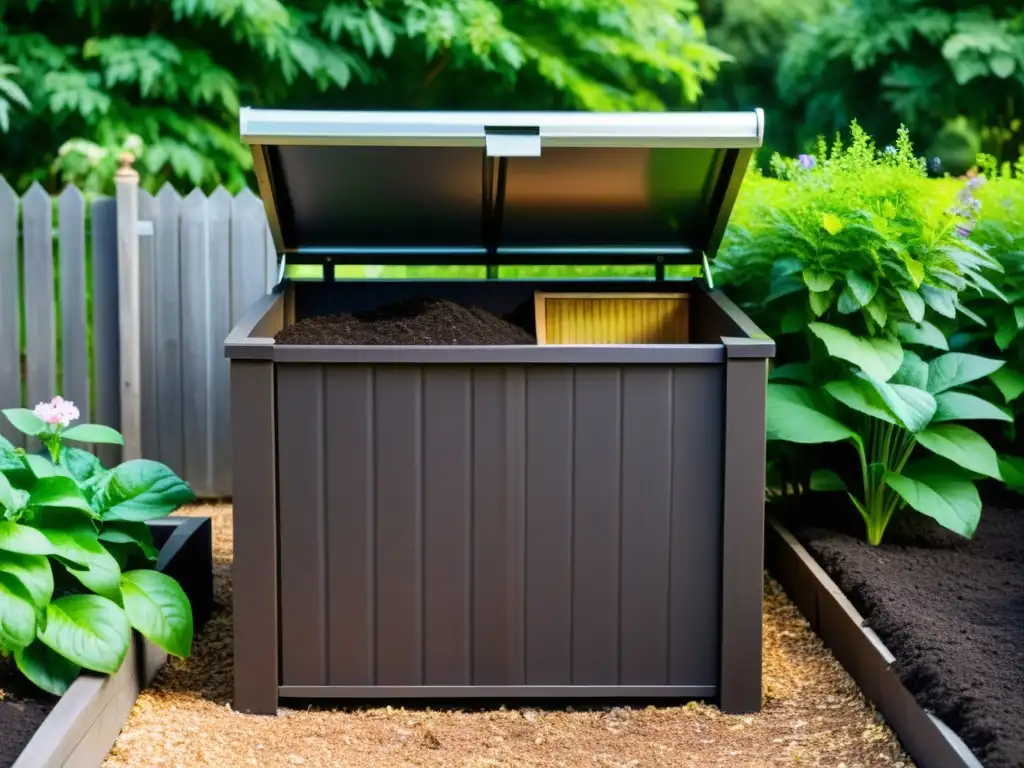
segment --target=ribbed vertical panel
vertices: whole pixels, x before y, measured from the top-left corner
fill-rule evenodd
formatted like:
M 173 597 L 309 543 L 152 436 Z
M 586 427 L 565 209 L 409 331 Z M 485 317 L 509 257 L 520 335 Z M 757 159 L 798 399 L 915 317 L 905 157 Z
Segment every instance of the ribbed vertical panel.
M 720 610 L 723 368 L 715 366 L 621 368 L 598 366 L 327 366 L 278 365 L 280 464 L 282 679 L 284 685 L 520 686 L 525 685 L 716 685 Z
M 534 367 L 526 370 L 526 509 L 525 628 L 526 684 L 531 685 L 571 684 L 572 672 L 572 567 L 574 440 L 574 368 Z
M 326 367 L 324 423 L 328 461 L 326 494 L 328 514 L 326 527 L 328 624 L 328 685 L 371 685 L 375 683 L 376 637 L 376 524 L 375 435 L 374 428 L 375 400 L 375 372 L 371 367 Z
M 621 416 L 622 372 L 616 368 L 580 368 L 576 373 L 573 424 L 575 452 L 574 503 L 572 626 L 573 647 L 572 683 L 588 685 L 616 685 L 618 680 L 619 630 L 619 564 L 621 515 Z
M 374 454 L 376 485 L 376 683 L 383 685 L 423 685 L 423 599 L 424 557 L 423 534 L 424 493 L 423 372 L 418 367 L 380 366 L 375 371 L 374 409 Z M 340 464 L 346 457 L 337 457 Z
M 472 604 L 473 596 L 472 541 L 474 525 L 472 514 L 474 451 L 472 372 L 460 368 L 432 367 L 424 370 L 423 502 L 424 561 L 423 565 L 425 684 L 430 685 L 470 685 L 472 681 Z
M 278 369 L 278 399 L 277 426 L 279 445 L 288 447 L 278 455 L 280 517 L 279 522 L 280 561 L 282 678 L 295 684 L 318 685 L 327 683 L 327 655 L 326 534 L 325 478 L 330 466 L 325 447 L 324 367 L 316 365 L 283 366 Z

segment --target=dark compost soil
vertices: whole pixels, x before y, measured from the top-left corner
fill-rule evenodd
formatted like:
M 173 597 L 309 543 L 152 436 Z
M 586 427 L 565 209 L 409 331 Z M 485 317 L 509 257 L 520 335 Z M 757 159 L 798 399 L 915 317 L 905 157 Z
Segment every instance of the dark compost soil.
M 58 698 L 39 691 L 25 681 L 9 661 L 0 659 L 0 768 L 10 768 L 17 759 L 36 731 L 59 700 Z
M 969 542 L 941 529 L 928 518 L 908 512 L 893 522 L 881 547 L 873 548 L 864 543 L 859 521 L 847 520 L 827 529 L 820 526 L 825 513 L 830 521 L 836 517 L 820 502 L 815 509 L 781 515 L 783 520 L 865 617 L 896 658 L 895 671 L 923 707 L 932 711 L 956 732 L 988 768 L 1024 768 L 1024 509 L 986 507 L 974 538 Z
M 275 334 L 275 343 L 294 345 L 532 345 L 536 340 L 520 326 L 479 308 L 465 307 L 450 301 L 430 298 L 419 298 L 391 305 L 370 312 L 350 314 L 346 313 L 304 319 Z

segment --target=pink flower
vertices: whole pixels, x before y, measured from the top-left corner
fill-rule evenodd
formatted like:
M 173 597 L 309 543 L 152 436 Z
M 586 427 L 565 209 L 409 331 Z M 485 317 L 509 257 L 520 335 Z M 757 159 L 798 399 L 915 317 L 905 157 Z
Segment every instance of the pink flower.
M 70 401 L 64 400 L 61 396 L 56 396 L 48 403 L 39 403 L 33 410 L 36 416 L 51 426 L 59 425 L 66 428 L 72 421 L 79 419 L 80 415 L 79 409 Z

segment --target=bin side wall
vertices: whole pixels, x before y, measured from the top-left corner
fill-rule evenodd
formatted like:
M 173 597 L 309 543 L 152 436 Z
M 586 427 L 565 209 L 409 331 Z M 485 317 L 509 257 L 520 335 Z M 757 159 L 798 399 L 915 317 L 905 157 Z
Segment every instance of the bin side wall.
M 720 366 L 351 366 L 302 364 L 277 366 L 282 684 L 292 686 L 426 685 L 430 686 L 649 685 L 718 685 L 719 671 L 724 368 Z

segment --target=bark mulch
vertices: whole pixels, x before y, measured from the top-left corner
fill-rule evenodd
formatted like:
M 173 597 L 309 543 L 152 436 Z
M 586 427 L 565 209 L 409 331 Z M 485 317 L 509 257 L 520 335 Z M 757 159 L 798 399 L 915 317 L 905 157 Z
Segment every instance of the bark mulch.
M 398 303 L 369 312 L 354 314 L 339 314 L 304 319 L 275 334 L 275 343 L 291 345 L 533 345 L 536 341 L 525 329 L 477 307 L 466 307 L 450 301 L 430 298 L 420 298 Z
M 864 543 L 862 531 L 851 527 L 853 515 L 830 530 L 810 523 L 810 509 L 788 521 L 797 536 L 841 588 L 896 657 L 894 669 L 921 705 L 935 713 L 965 741 L 987 768 L 1022 768 L 1024 764 L 1024 509 L 985 507 L 976 535 L 969 542 L 945 531 L 925 517 L 911 513 L 892 523 L 881 547 L 873 548 Z
M 242 715 L 231 710 L 231 508 L 226 506 L 190 508 L 183 513 L 214 517 L 217 599 L 222 605 L 199 637 L 191 660 L 173 660 L 141 697 L 104 766 L 110 768 L 181 766 L 185 768 L 283 767 L 340 768 L 402 768 L 409 766 L 474 768 L 553 767 L 640 768 L 647 766 L 757 768 L 786 765 L 837 768 L 912 768 L 913 763 L 902 753 L 890 730 L 880 722 L 855 685 L 822 645 L 774 580 L 765 581 L 764 710 L 756 716 L 726 716 L 710 705 L 611 707 L 591 710 L 514 708 L 449 710 L 391 708 L 280 710 L 277 717 Z

